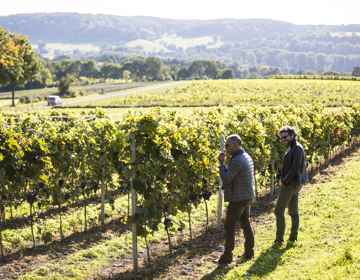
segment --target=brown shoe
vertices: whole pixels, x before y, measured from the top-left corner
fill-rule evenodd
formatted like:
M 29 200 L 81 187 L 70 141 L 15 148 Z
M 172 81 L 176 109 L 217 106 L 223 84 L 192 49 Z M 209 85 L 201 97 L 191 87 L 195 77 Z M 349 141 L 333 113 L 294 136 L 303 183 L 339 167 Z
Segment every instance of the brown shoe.
M 227 263 L 225 264 L 229 264 L 231 263 L 233 259 L 232 255 L 230 256 L 228 256 L 224 254 L 222 255 L 221 255 L 218 261 L 217 262 L 217 263 L 222 264 Z

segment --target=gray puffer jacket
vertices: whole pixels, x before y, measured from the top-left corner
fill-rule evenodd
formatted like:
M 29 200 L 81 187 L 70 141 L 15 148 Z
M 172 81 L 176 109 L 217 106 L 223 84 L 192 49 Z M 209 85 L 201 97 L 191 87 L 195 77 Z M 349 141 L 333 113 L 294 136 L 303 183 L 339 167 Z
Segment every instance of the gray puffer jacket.
M 255 197 L 254 186 L 254 166 L 252 158 L 246 153 L 244 149 L 240 149 L 240 150 L 233 154 L 233 155 L 227 168 L 225 164 L 220 164 L 220 175 L 223 182 L 222 190 L 224 188 L 224 202 L 236 202 L 251 199 Z

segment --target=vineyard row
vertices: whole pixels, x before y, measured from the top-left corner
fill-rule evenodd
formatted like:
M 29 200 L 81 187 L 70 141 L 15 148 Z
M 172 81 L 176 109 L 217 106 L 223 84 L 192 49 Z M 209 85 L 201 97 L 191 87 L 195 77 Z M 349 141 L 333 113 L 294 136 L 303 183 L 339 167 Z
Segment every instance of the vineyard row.
M 30 204 L 31 224 L 33 228 L 32 210 L 35 203 L 40 208 L 59 206 L 83 199 L 85 210 L 85 231 L 86 229 L 86 202 L 90 195 L 102 188 L 102 216 L 104 216 L 104 201 L 113 204 L 115 196 L 126 193 L 131 184 L 137 196 L 137 211 L 131 216 L 131 222 L 136 224 L 136 233 L 145 238 L 149 232 L 158 230 L 158 225 L 164 221 L 166 230 L 175 226 L 170 218 L 180 212 L 188 213 L 190 221 L 191 211 L 203 200 L 207 200 L 217 191 L 218 179 L 217 155 L 220 147 L 220 137 L 238 133 L 244 141 L 243 147 L 253 157 L 258 183 L 269 174 L 275 174 L 278 180 L 278 172 L 281 166 L 281 159 L 286 149 L 277 135 L 278 129 L 285 124 L 297 127 L 299 134 L 299 140 L 305 148 L 308 163 L 313 163 L 327 157 L 332 148 L 348 143 L 357 132 L 360 125 L 359 105 L 348 108 L 342 108 L 335 112 L 327 111 L 321 104 L 296 107 L 235 107 L 230 111 L 220 106 L 209 111 L 201 109 L 188 114 L 154 108 L 148 112 L 126 113 L 121 121 L 112 122 L 102 110 L 93 110 L 91 120 L 83 114 L 76 114 L 69 111 L 53 111 L 49 113 L 31 112 L 15 114 L 5 113 L 0 114 L 0 146 L 1 196 L 0 200 L 1 214 L 7 208 L 14 209 L 26 202 Z M 130 148 L 130 131 L 134 136 L 135 147 Z M 43 241 L 47 242 L 50 233 L 43 231 Z M 186 226 L 182 222 L 176 226 L 180 230 Z M 135 158 L 131 159 L 131 152 L 135 152 Z M 60 231 L 62 235 L 60 213 Z

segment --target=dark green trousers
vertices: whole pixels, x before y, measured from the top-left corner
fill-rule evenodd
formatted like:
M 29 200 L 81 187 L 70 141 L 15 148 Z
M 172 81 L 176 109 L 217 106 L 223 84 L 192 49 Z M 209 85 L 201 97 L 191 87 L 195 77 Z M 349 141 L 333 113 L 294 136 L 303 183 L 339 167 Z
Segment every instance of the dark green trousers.
M 244 230 L 245 244 L 244 243 L 245 250 L 245 254 L 253 256 L 254 254 L 254 237 L 252 228 L 250 222 L 250 206 L 253 199 L 236 202 L 229 202 L 227 209 L 227 213 L 224 225 L 225 235 L 225 250 L 224 254 L 228 256 L 232 255 L 232 252 L 235 246 L 235 228 L 238 221 L 240 222 L 240 227 Z
M 282 187 L 280 190 L 278 200 L 274 211 L 276 218 L 276 228 L 277 226 L 276 235 L 276 240 L 283 242 L 284 240 L 285 226 L 286 228 L 285 219 L 285 215 L 284 215 L 286 207 L 288 207 L 288 212 L 291 217 L 292 224 L 291 227 L 290 239 L 297 239 L 299 224 L 298 201 L 298 194 L 302 186 L 301 184 L 298 186 L 288 186 L 285 188 Z

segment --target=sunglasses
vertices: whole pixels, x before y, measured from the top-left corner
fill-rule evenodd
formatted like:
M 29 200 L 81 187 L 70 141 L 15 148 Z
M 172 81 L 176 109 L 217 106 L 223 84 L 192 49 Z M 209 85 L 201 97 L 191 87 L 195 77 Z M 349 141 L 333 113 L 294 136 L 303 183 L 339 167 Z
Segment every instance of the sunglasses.
M 231 144 L 235 144 L 236 143 L 232 143 L 230 144 L 225 144 L 225 147 L 229 147 Z
M 281 139 L 286 139 L 289 135 L 285 136 L 282 136 Z

